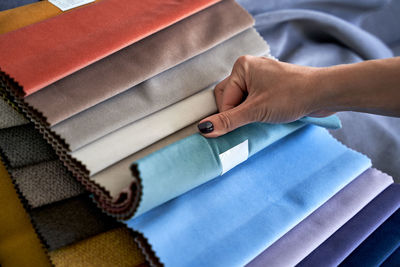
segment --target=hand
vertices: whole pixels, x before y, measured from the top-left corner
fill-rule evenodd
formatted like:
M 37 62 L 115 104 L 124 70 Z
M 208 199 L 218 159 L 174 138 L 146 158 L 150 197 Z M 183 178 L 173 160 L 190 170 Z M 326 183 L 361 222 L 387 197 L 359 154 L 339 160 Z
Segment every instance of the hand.
M 199 130 L 207 137 L 216 137 L 224 134 L 246 124 L 257 121 L 261 122 L 276 123 L 291 122 L 310 114 L 317 116 L 321 116 L 328 115 L 328 113 L 314 109 L 312 104 L 318 100 L 317 90 L 314 90 L 316 68 L 300 66 L 281 62 L 264 57 L 242 56 L 236 62 L 233 68 L 231 75 L 217 85 L 214 92 L 219 113 L 204 119 L 199 123 Z

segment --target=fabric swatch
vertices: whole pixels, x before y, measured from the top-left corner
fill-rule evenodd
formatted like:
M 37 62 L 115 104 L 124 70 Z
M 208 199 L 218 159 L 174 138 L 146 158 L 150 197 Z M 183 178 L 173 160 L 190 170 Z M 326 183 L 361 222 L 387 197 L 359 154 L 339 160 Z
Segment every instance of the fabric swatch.
M 380 266 L 391 254 L 395 252 L 400 245 L 400 210 L 398 210 L 391 216 L 378 228 L 354 251 L 338 266 L 361 266 L 370 267 Z M 400 262 L 396 263 L 399 264 Z
M 220 177 L 209 182 L 136 218 L 126 222 L 129 227 L 142 233 L 165 266 L 243 266 L 296 225 L 370 166 L 370 161 L 364 156 L 346 148 L 329 135 L 326 130 L 314 126 L 310 126 L 294 133 L 254 155 L 245 162 Z M 158 177 L 161 181 L 165 175 Z
M 21 114 L 12 107 L 5 101 L 1 99 L 0 100 L 0 129 L 6 128 L 27 124 L 28 122 L 23 116 L 22 114 Z
M 11 169 L 9 170 L 15 182 L 18 186 L 20 191 L 27 201 L 31 208 L 35 208 L 79 195 L 84 193 L 85 191 L 83 187 L 73 176 L 59 160 L 55 160 L 51 161 L 46 161 L 37 164 L 15 169 Z
M 107 266 L 130 267 L 142 266 L 146 263 L 145 259 L 133 238 L 131 231 L 126 228 L 120 228 L 111 230 L 70 245 L 48 253 L 52 261 L 57 267 L 84 266 Z
M 43 138 L 39 132 L 35 129 L 33 123 L 4 129 L 0 129 L 0 149 L 7 164 L 12 168 L 16 168 L 39 163 L 43 161 L 53 160 L 57 158 L 56 154 L 52 148 Z
M 337 131 L 332 131 L 331 134 L 340 141 L 351 148 L 356 150 L 366 155 L 371 158 L 373 166 L 391 175 L 397 183 L 400 183 L 400 153 L 400 118 L 380 116 L 371 114 L 352 112 L 341 112 L 337 114 L 341 118 L 344 127 Z
M 14 266 L 51 266 L 48 257 L 45 252 L 39 239 L 36 234 L 29 217 L 22 204 L 7 172 L 3 164 L 0 161 L 0 202 L 3 206 L 0 210 L 0 262 L 3 267 Z
M 396 251 L 389 256 L 381 265 L 383 267 L 387 267 L 396 266 L 400 261 L 400 246 Z
M 297 225 L 248 264 L 247 267 L 266 266 L 294 266 L 308 255 L 357 213 L 388 186 L 393 183 L 393 179 L 389 176 L 375 169 L 369 169 L 362 174 L 340 191 L 305 219 Z
M 250 15 L 232 0 L 226 0 L 212 6 L 146 38 L 125 48 L 51 85 L 30 96 L 25 99 L 28 104 L 37 109 L 46 117 L 49 124 L 53 125 L 132 87 L 156 75 L 205 51 L 250 27 L 254 22 Z
M 269 50 L 268 46 L 254 29 L 249 29 L 244 32 L 207 51 L 132 88 L 76 115 L 50 128 L 63 138 L 68 144 L 71 152 L 126 125 L 164 108 L 196 93 L 223 79 L 230 73 L 234 63 L 239 56 L 247 54 L 256 56 L 267 55 Z
M 0 12 L 0 34 L 2 34 L 39 22 L 48 19 L 57 15 L 62 14 L 62 11 L 52 4 L 46 0 L 40 1 L 32 1 L 33 3 Z
M 15 8 L 21 6 L 26 5 L 40 1 L 41 0 L 2 0 L 0 3 L 0 11 Z
M 102 0 L 102 1 L 64 13 L 60 15 L 20 29 L 0 35 L 0 64 L 2 71 L 18 82 L 21 87 L 20 95 L 29 95 L 56 81 L 105 57 L 119 50 L 177 22 L 219 1 L 217 0 L 200 0 L 196 1 L 184 0 L 170 0 L 166 1 L 154 0 L 141 1 L 123 0 Z
M 74 198 L 69 199 L 31 210 L 29 213 L 38 231 L 43 238 L 50 251 L 60 248 L 121 226 L 117 221 L 101 212 L 101 210 L 96 207 L 88 196 L 79 196 Z
M 318 266 L 322 261 L 325 266 L 337 266 L 369 236 L 373 232 L 400 207 L 400 184 L 393 184 L 386 189 L 350 220 L 344 225 L 322 244 L 302 261 L 298 266 Z

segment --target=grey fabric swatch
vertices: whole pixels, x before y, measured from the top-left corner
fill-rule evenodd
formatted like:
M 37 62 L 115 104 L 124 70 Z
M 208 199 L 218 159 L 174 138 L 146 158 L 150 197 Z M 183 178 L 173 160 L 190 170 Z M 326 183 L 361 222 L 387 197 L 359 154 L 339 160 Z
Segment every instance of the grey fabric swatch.
M 13 108 L 5 101 L 2 99 L 0 99 L 0 129 L 6 128 L 27 124 L 28 122 L 24 117 Z
M 55 202 L 76 196 L 85 192 L 83 186 L 79 183 L 59 160 L 55 160 L 51 161 L 48 161 L 16 169 L 10 169 L 9 171 L 29 205 L 33 208 L 35 208 Z
M 84 195 L 48 205 L 40 208 L 34 209 L 29 212 L 37 230 L 47 244 L 50 251 L 57 249 L 90 237 L 121 226 L 123 226 L 114 219 L 104 214 L 96 207 L 88 196 Z
M 45 161 L 56 159 L 57 157 L 53 149 L 44 139 L 39 132 L 35 129 L 33 123 L 4 129 L 0 129 L 0 148 L 3 153 L 4 158 L 11 168 L 16 168 L 39 163 Z
M 340 112 L 338 115 L 342 122 L 343 127 L 341 129 L 330 131 L 331 134 L 340 141 L 349 147 L 366 155 L 372 160 L 373 167 L 385 172 L 393 177 L 396 183 L 400 183 L 400 118 L 388 117 L 370 114 L 353 112 Z
M 154 77 L 110 99 L 80 113 L 56 125 L 52 129 L 66 140 L 72 152 L 120 128 L 138 120 L 192 95 L 222 79 L 229 74 L 235 61 L 239 56 L 247 54 L 258 56 L 266 54 L 268 49 L 264 40 L 252 28 L 243 32 L 206 52 Z

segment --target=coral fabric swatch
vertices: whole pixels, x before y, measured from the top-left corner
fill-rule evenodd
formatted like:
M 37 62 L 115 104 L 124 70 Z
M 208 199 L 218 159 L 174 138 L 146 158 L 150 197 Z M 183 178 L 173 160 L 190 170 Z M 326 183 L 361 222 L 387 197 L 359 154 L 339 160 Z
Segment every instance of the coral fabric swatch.
M 395 252 L 400 245 L 400 210 L 398 210 L 390 217 L 377 229 L 354 251 L 338 266 L 358 266 L 371 267 L 380 266 L 391 254 Z M 396 263 L 400 265 L 400 262 Z
M 61 10 L 46 0 L 47 1 L 40 1 L 27 5 L 18 7 L 0 12 L 0 34 L 2 34 L 36 23 L 58 15 L 63 13 Z M 97 0 L 95 1 L 101 1 Z
M 308 255 L 357 213 L 374 198 L 386 188 L 393 183 L 393 179 L 389 176 L 375 169 L 368 169 L 325 203 L 309 216 L 292 229 L 248 264 L 247 267 L 268 266 L 294 266 Z
M 148 240 L 156 254 L 166 266 L 243 266 L 309 215 L 350 182 L 371 166 L 370 161 L 364 156 L 347 148 L 332 138 L 326 130 L 315 126 L 309 126 L 293 133 L 256 154 L 240 165 L 218 178 L 204 184 L 136 218 L 127 221 L 128 226 L 142 233 Z M 160 182 L 165 175 L 158 176 Z M 191 161 L 196 154 L 186 160 Z M 193 176 L 187 175 L 186 179 Z
M 9 176 L 3 164 L 0 161 L 0 202 L 2 206 L 0 210 L 0 262 L 2 267 L 17 266 L 25 267 L 32 266 L 51 266 L 48 258 L 31 224 L 30 219 L 23 206 L 17 194 Z
M 356 215 L 344 225 L 322 244 L 302 261 L 298 266 L 315 266 L 323 262 L 325 266 L 337 266 L 389 217 L 400 207 L 400 184 L 392 184 L 373 200 Z
M 17 81 L 22 86 L 23 94 L 29 95 L 58 80 L 150 35 L 179 21 L 219 1 L 217 0 L 149 0 L 145 1 L 137 0 L 104 0 L 97 3 L 74 10 L 41 22 L 4 34 L 0 36 L 0 65 L 2 70 Z
M 198 92 L 221 80 L 229 74 L 236 59 L 240 56 L 245 54 L 259 56 L 268 54 L 269 47 L 254 29 L 249 29 L 201 54 L 123 92 L 76 115 L 50 128 L 67 142 L 72 152 L 120 128 L 158 111 Z
M 185 19 L 121 50 L 59 81 L 54 83 L 25 99 L 27 103 L 37 109 L 46 117 L 49 124 L 53 125 L 128 89 L 182 62 L 207 50 L 240 32 L 250 27 L 253 23 L 252 17 L 232 0 L 225 0 Z
M 120 228 L 111 230 L 70 245 L 48 253 L 52 261 L 57 267 L 84 266 L 107 266 L 130 267 L 140 266 L 146 262 L 145 259 L 137 245 L 133 239 L 131 231 L 125 228 Z

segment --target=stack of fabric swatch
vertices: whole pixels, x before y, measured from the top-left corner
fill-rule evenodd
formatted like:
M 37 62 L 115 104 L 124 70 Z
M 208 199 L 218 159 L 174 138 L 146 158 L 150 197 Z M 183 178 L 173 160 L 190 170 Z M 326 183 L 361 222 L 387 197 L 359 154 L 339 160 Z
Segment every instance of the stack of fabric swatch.
M 63 13 L 49 2 L 43 1 L 1 12 L 0 59 L 0 81 L 2 100 L 0 104 L 0 153 L 5 168 L 0 169 L 1 189 L 16 203 L 9 211 L 22 214 L 15 192 L 10 187 L 12 182 L 40 240 L 44 245 L 52 263 L 57 266 L 138 266 L 142 265 L 191 266 L 270 266 L 314 265 L 324 259 L 328 265 L 394 261 L 398 258 L 400 189 L 390 177 L 372 168 L 369 159 L 337 142 L 324 128 L 340 128 L 340 120 L 335 116 L 324 118 L 303 118 L 293 123 L 277 125 L 252 123 L 216 139 L 207 139 L 196 133 L 196 122 L 217 111 L 212 87 L 228 75 L 236 59 L 244 54 L 271 57 L 268 45 L 253 27 L 254 19 L 233 0 L 145 0 L 102 0 Z M 0 247 L 0 263 L 5 265 L 13 261 L 10 256 Z M 369 253 L 376 242 L 384 244 L 374 255 Z M 19 227 L 33 231 L 20 215 Z M 7 240 L 4 244 L 12 244 L 16 236 L 4 234 Z M 243 160 L 237 162 L 231 156 L 240 151 Z M 0 215 L 8 218 L 7 223 L 13 215 L 4 213 Z M 380 214 L 374 214 L 377 206 L 381 207 Z M 30 235 L 31 244 L 39 241 Z M 344 238 L 347 246 L 341 246 Z

